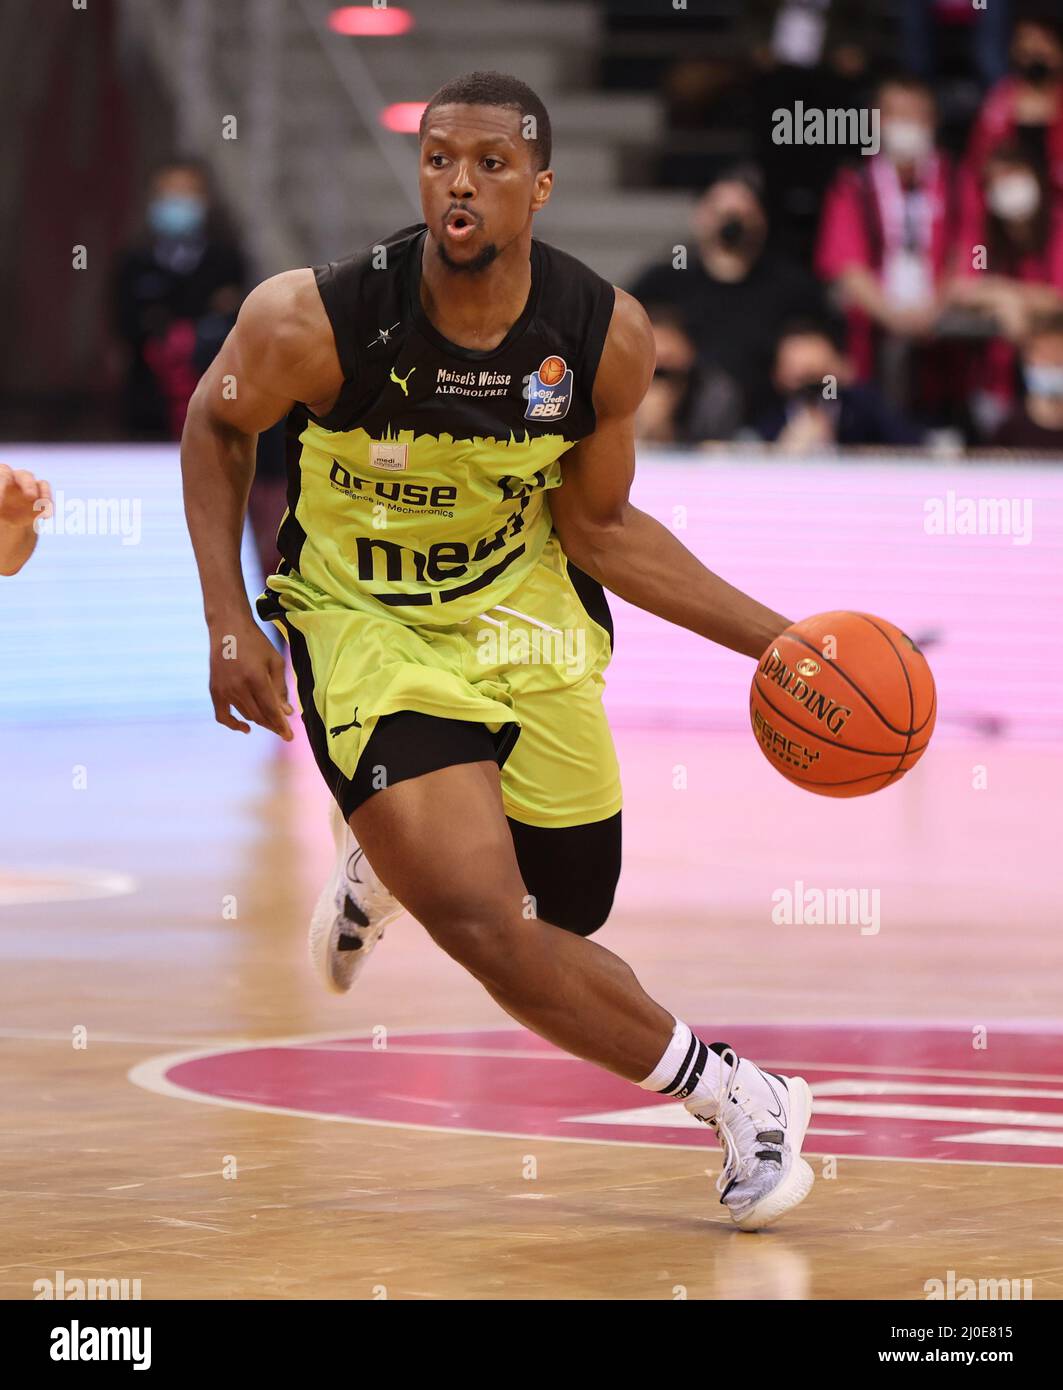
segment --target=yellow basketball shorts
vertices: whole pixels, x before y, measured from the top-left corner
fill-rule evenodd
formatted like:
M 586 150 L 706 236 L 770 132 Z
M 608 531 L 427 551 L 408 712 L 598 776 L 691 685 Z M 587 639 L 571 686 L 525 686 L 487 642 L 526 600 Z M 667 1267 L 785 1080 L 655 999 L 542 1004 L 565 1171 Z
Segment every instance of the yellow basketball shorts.
M 342 605 L 295 572 L 272 576 L 258 604 L 259 616 L 276 621 L 290 644 L 304 721 L 315 757 L 334 797 L 346 814 L 355 777 L 362 787 L 369 772 L 374 790 L 387 786 L 387 768 L 358 768 L 378 720 L 403 711 L 481 724 L 494 736 L 506 814 L 518 822 L 545 828 L 571 827 L 614 817 L 622 803 L 618 763 L 603 705 L 604 672 L 611 654 L 611 624 L 601 587 L 570 565 L 553 536 L 534 571 L 503 602 L 464 624 L 440 628 L 416 627 L 403 622 L 369 598 Z

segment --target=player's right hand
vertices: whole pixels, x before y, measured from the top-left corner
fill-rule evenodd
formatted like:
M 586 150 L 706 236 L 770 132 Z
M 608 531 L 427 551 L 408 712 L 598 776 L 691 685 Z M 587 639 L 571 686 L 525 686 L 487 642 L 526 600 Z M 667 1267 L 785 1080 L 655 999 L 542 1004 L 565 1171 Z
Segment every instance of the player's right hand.
M 217 722 L 228 728 L 246 733 L 250 733 L 249 721 L 275 733 L 287 742 L 294 738 L 287 718 L 293 711 L 286 692 L 284 659 L 250 617 L 230 625 L 216 624 L 210 628 L 210 692 Z M 242 718 L 233 717 L 232 709 Z
M 10 528 L 31 528 L 36 520 L 51 515 L 52 497 L 50 486 L 45 480 L 36 478 L 29 470 L 15 469 L 0 463 L 0 524 Z

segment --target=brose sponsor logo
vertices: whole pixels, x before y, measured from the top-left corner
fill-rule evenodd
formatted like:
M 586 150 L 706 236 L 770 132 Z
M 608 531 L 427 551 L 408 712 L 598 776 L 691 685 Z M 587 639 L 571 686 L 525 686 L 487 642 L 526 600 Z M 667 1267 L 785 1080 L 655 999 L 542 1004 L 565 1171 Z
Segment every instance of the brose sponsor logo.
M 852 714 L 852 709 L 835 702 L 809 684 L 799 673 L 801 667 L 811 663 L 805 658 L 793 670 L 785 665 L 777 648 L 773 648 L 759 667 L 760 673 L 778 685 L 783 692 L 806 709 L 833 734 L 837 735 L 841 731 Z
M 452 516 L 458 493 L 454 485 L 439 485 L 409 481 L 375 480 L 364 480 L 352 474 L 334 459 L 329 476 L 333 486 L 356 497 L 373 497 L 411 509 L 425 508 L 432 510 L 445 511 L 448 516 Z

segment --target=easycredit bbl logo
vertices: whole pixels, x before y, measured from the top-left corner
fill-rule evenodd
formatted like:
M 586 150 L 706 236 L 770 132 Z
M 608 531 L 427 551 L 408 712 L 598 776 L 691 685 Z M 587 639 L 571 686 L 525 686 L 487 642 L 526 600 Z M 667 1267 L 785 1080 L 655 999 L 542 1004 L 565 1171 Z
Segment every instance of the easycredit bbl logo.
M 571 403 L 573 384 L 573 373 L 562 357 L 552 355 L 545 358 L 536 372 L 529 375 L 527 387 L 527 406 L 524 418 L 528 420 L 551 421 L 560 419 L 566 415 Z

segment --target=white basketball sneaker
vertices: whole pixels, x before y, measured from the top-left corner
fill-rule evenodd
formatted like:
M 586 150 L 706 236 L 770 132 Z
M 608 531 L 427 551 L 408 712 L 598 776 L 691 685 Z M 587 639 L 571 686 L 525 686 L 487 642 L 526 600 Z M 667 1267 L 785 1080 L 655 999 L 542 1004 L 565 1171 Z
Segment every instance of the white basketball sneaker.
M 716 1130 L 724 1150 L 725 1162 L 716 1187 L 738 1228 L 747 1231 L 759 1230 L 787 1213 L 807 1196 L 814 1182 L 813 1170 L 799 1154 L 812 1113 L 812 1094 L 806 1081 L 799 1077 L 784 1077 L 764 1071 L 747 1059 L 740 1058 L 728 1044 L 716 1044 L 721 1060 L 721 1082 L 718 1111 L 713 1115 L 697 1115 L 697 1108 L 705 1109 L 706 1100 L 686 1102 L 689 1110 Z
M 309 948 L 312 965 L 328 989 L 335 993 L 344 993 L 350 989 L 389 923 L 402 913 L 402 906 L 388 891 L 373 870 L 337 806 L 333 803 L 330 821 L 337 852 L 334 870 L 320 895 L 311 918 Z

